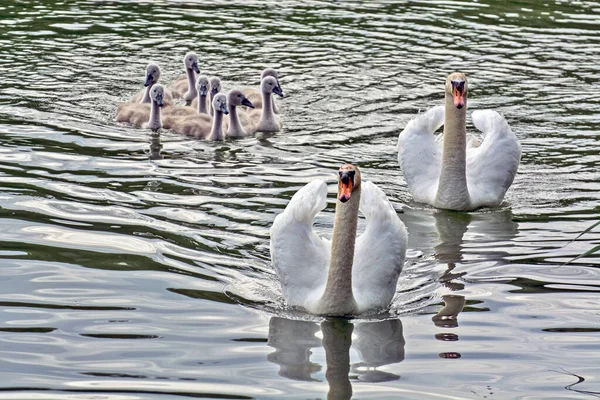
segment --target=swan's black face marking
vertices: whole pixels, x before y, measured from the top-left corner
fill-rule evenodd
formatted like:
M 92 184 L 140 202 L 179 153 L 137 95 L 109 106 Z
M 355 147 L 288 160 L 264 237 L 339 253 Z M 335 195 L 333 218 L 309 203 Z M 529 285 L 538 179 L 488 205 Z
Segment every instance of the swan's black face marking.
M 343 203 L 347 202 L 351 197 L 352 192 L 355 185 L 355 178 L 356 170 L 341 170 L 337 173 L 339 173 L 338 199 Z
M 218 92 L 219 94 L 220 88 L 219 86 L 214 86 L 216 87 L 211 87 L 211 93 L 213 96 L 217 94 Z
M 451 84 L 453 100 L 454 104 L 458 109 L 462 109 L 465 104 L 464 94 L 465 96 L 465 80 L 451 80 Z

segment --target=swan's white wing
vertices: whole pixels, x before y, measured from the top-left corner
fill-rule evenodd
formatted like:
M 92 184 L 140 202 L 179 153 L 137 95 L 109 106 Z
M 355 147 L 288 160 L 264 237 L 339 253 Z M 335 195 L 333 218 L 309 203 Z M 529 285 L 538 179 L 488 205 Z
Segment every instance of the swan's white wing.
M 387 307 L 395 294 L 397 281 L 405 260 L 407 237 L 407 231 L 383 191 L 370 181 L 362 183 L 360 210 L 366 218 L 366 227 L 364 233 L 357 239 L 352 277 L 353 281 L 353 292 L 360 312 Z
M 489 110 L 480 110 L 472 112 L 472 118 L 474 126 L 484 133 L 484 139 L 480 146 L 468 149 L 466 164 L 468 191 L 471 197 L 471 203 L 475 208 L 485 206 L 495 206 L 500 204 L 506 192 L 512 183 L 519 165 L 521 154 L 521 148 L 516 137 L 503 117 L 495 111 Z
M 270 246 L 272 263 L 276 271 L 282 286 L 283 294 L 289 306 L 305 306 L 306 302 L 312 299 L 319 298 L 325 287 L 330 256 L 330 245 L 328 241 L 324 240 L 313 231 L 313 221 L 318 212 L 326 207 L 327 197 L 327 184 L 319 179 L 311 182 L 296 192 L 283 212 L 276 217 L 270 230 L 271 241 Z
M 436 195 L 441 168 L 441 148 L 436 142 L 434 132 L 442 126 L 444 121 L 444 106 L 439 106 L 431 109 L 411 120 L 399 136 L 398 145 L 399 149 L 398 160 L 409 189 L 415 201 L 425 203 L 432 204 Z

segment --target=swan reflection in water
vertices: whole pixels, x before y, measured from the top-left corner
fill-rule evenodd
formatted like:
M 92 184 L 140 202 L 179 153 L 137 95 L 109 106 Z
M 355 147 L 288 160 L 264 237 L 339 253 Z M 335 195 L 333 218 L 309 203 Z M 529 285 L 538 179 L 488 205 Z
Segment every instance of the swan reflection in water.
M 150 134 L 150 138 L 149 151 L 148 156 L 150 160 L 159 160 L 163 158 L 162 153 L 161 155 L 162 145 L 160 139 L 160 133 L 156 132 L 154 132 Z
M 378 367 L 403 361 L 405 343 L 401 321 L 397 319 L 356 322 L 340 318 L 330 318 L 319 324 L 308 321 L 295 320 L 279 317 L 272 317 L 269 324 L 268 345 L 276 349 L 266 358 L 280 367 L 279 375 L 290 379 L 302 381 L 320 381 L 312 375 L 322 370 L 323 366 L 310 360 L 313 348 L 323 347 L 325 352 L 326 366 L 325 376 L 329 386 L 328 399 L 349 399 L 352 395 L 351 377 L 358 380 L 372 382 L 382 382 L 400 379 L 398 375 L 378 370 Z M 359 361 L 352 364 L 350 355 L 351 346 L 358 355 Z M 320 329 L 323 340 L 316 337 Z

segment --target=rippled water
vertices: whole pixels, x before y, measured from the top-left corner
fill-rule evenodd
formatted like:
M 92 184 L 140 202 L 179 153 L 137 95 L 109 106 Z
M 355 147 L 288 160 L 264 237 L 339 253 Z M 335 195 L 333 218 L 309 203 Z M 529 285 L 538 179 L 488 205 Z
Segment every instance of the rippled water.
M 447 1 L 401 2 L 250 1 L 25 1 L 5 0 L 0 6 L 0 48 L 3 56 L 0 85 L 0 399 L 158 399 L 189 397 L 229 399 L 293 399 L 582 398 L 600 394 L 600 260 L 592 256 L 564 263 L 600 244 L 599 228 L 571 241 L 598 219 L 600 192 L 600 68 L 600 2 Z M 316 177 L 335 183 L 335 170 L 344 162 L 353 162 L 387 193 L 410 232 L 408 258 L 390 314 L 367 320 L 323 320 L 285 310 L 269 259 L 269 226 L 297 189 Z M 492 108 L 504 113 L 523 146 L 520 171 L 502 209 L 465 213 L 438 211 L 412 203 L 396 159 L 397 134 L 418 111 L 441 103 L 445 75 L 459 69 L 470 76 L 470 109 Z M 156 137 L 143 130 L 114 123 L 115 106 L 139 90 L 148 60 L 160 62 L 163 84 L 182 74 L 181 59 L 189 49 L 198 53 L 203 73 L 221 75 L 225 87 L 256 85 L 263 66 L 276 67 L 286 96 L 281 102 L 285 130 L 275 135 L 218 143 L 189 140 L 167 131 Z M 333 222 L 333 199 L 316 227 L 327 234 Z

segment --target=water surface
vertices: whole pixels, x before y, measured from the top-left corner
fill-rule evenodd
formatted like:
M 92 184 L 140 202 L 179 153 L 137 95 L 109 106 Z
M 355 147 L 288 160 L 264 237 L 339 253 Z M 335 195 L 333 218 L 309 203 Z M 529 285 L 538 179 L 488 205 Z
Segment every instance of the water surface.
M 598 219 L 600 192 L 600 70 L 600 2 L 435 1 L 420 2 L 238 1 L 216 2 L 195 1 L 6 1 L 0 5 L 0 48 L 3 55 L 0 100 L 0 399 L 149 399 L 186 398 L 245 399 L 383 399 L 582 398 L 599 395 L 600 260 L 592 255 L 564 264 L 600 243 L 599 228 L 571 241 Z M 408 257 L 390 313 L 360 320 L 323 320 L 286 309 L 270 263 L 268 227 L 299 188 L 317 177 L 330 183 L 332 196 L 326 211 L 317 218 L 317 230 L 327 236 L 333 223 L 335 171 L 345 161 L 360 165 L 364 177 L 382 186 L 410 232 Z M 467 213 L 439 211 L 412 202 L 397 162 L 396 143 L 399 132 L 416 113 L 442 103 L 444 78 L 455 69 L 470 77 L 469 109 L 493 108 L 504 114 L 523 146 L 520 171 L 501 208 Z M 152 60 L 161 64 L 163 84 L 182 74 L 182 56 L 191 49 L 199 55 L 201 72 L 222 77 L 224 89 L 257 85 L 262 67 L 277 68 L 286 97 L 280 102 L 285 129 L 278 134 L 217 143 L 191 140 L 165 130 L 160 135 L 114 122 L 115 106 L 140 89 L 146 64 Z

